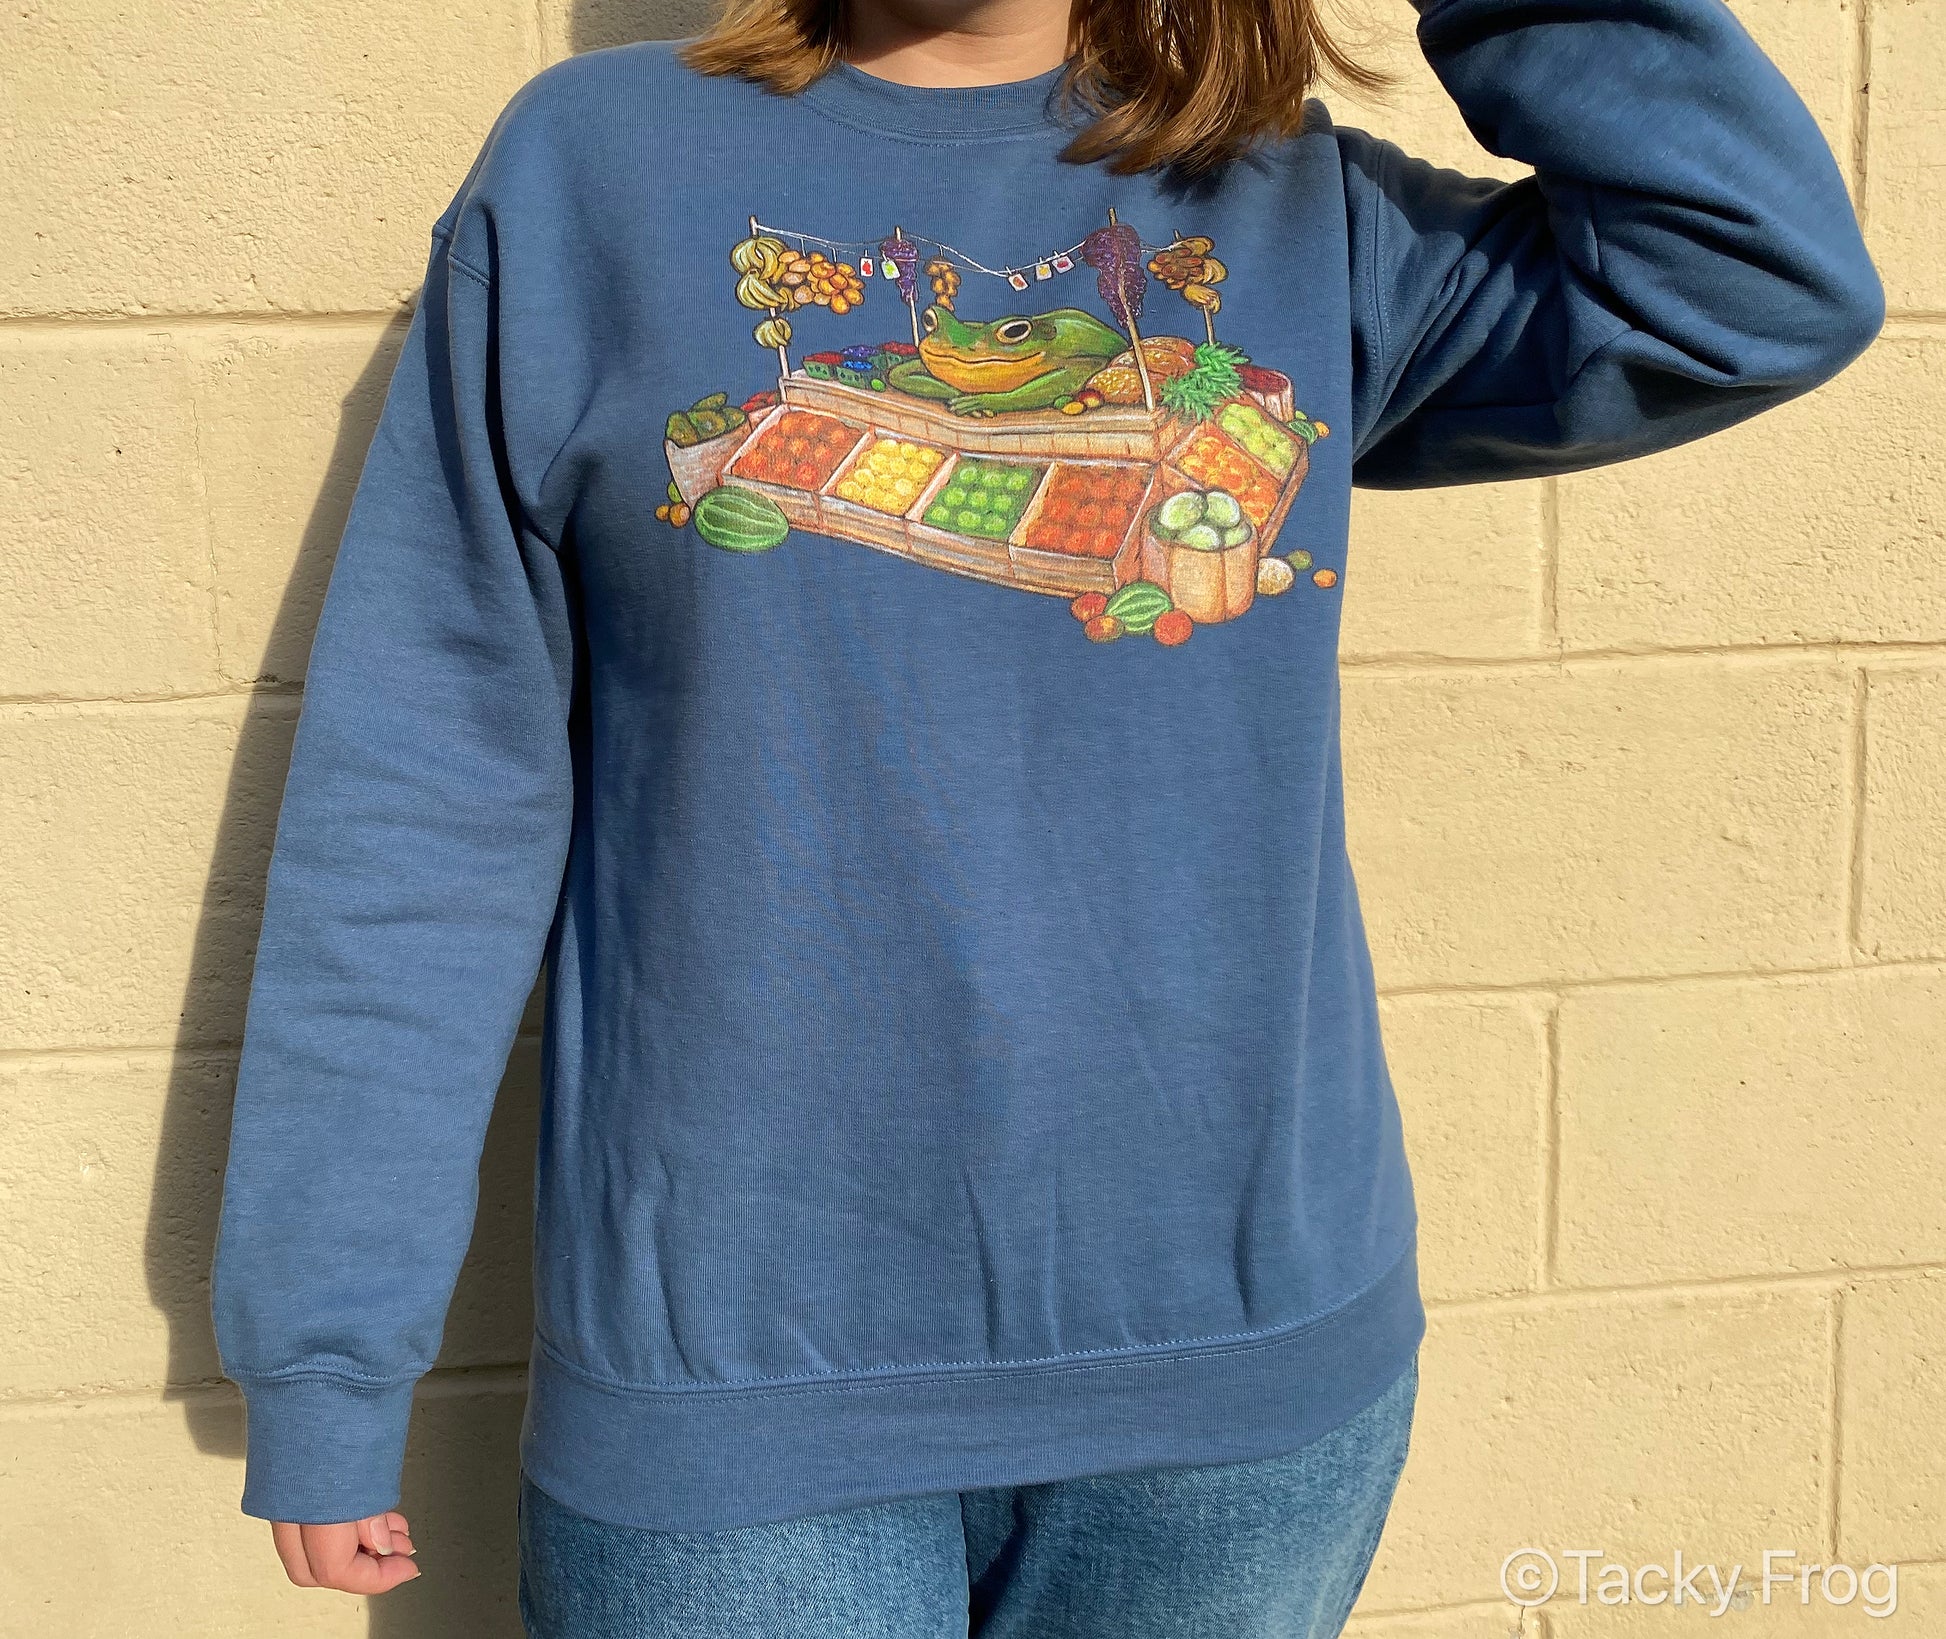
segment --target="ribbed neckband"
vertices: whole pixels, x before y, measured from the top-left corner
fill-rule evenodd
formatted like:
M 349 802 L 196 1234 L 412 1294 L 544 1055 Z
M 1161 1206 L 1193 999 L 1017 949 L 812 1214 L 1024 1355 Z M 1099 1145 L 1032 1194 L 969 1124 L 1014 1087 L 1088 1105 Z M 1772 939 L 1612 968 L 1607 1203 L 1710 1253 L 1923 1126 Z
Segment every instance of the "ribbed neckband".
M 910 86 L 873 76 L 848 63 L 839 63 L 807 87 L 802 98 L 832 117 L 862 130 L 920 141 L 963 143 L 1040 131 L 1059 123 L 1056 89 L 1063 75 L 1062 66 L 1028 80 L 983 86 L 947 88 Z

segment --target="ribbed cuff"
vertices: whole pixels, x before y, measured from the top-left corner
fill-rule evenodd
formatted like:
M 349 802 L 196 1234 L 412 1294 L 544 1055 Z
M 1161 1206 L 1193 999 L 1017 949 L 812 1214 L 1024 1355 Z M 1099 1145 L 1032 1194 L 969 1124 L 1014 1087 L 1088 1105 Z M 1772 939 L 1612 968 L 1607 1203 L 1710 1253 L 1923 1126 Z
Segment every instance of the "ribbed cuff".
M 236 1379 L 247 1408 L 247 1458 L 241 1512 L 261 1519 L 302 1523 L 340 1523 L 362 1519 L 397 1507 L 415 1380 L 386 1385 L 365 1385 L 333 1376 Z

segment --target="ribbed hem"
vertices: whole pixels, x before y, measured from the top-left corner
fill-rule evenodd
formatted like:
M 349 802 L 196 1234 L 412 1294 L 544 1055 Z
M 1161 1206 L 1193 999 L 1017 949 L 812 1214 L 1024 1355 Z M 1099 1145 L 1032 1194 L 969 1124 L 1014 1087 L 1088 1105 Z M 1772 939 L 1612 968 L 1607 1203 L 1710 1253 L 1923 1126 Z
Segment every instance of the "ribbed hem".
M 247 1453 L 241 1512 L 257 1518 L 302 1523 L 339 1523 L 361 1519 L 397 1507 L 415 1382 L 367 1386 L 332 1376 L 236 1379 L 246 1403 Z
M 1243 1341 L 976 1369 L 842 1377 L 726 1390 L 625 1388 L 592 1381 L 535 1341 L 520 1446 L 521 1463 L 535 1483 L 573 1510 L 612 1523 L 671 1532 L 732 1528 L 927 1493 L 1030 1484 L 1140 1468 L 1249 1461 L 1290 1451 L 1326 1433 L 1378 1397 L 1409 1365 L 1425 1331 L 1414 1249 L 1410 1244 L 1388 1271 L 1346 1304 L 1298 1327 Z

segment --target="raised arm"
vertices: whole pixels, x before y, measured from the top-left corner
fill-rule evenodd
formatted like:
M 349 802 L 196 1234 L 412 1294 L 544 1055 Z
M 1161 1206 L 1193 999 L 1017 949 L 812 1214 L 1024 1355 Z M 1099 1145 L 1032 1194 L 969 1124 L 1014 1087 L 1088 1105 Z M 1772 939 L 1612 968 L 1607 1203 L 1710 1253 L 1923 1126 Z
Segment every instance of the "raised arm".
M 483 1132 L 555 913 L 571 826 L 572 783 L 567 722 L 575 668 L 568 576 L 517 500 L 496 399 L 497 297 L 487 270 L 460 264 L 440 237 L 335 562 L 316 637 L 268 874 L 265 914 L 248 1007 L 212 1285 L 221 1366 L 247 1399 L 248 1447 L 242 1510 L 273 1521 L 352 1522 L 395 1507 L 414 1382 L 432 1366 L 474 1219 Z
M 1733 424 L 1820 384 L 1857 357 L 1882 326 L 1885 301 L 1832 153 L 1802 101 L 1721 0 L 1421 0 L 1418 37 L 1430 63 L 1485 149 L 1533 166 L 1535 175 L 1508 184 L 1435 168 L 1359 131 L 1340 130 L 1351 234 L 1356 371 L 1354 420 L 1355 483 L 1401 488 L 1539 475 L 1591 467 L 1678 444 Z

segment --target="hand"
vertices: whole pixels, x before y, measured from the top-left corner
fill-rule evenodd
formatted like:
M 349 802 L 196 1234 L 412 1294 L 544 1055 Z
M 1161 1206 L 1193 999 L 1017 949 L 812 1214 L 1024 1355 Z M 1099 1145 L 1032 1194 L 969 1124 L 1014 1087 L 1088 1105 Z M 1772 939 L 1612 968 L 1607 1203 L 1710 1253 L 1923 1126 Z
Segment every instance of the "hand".
M 292 1583 L 302 1587 L 322 1587 L 362 1595 L 381 1594 L 422 1574 L 410 1557 L 415 1553 L 405 1516 L 395 1511 L 352 1522 L 337 1524 L 272 1523 L 274 1545 Z

